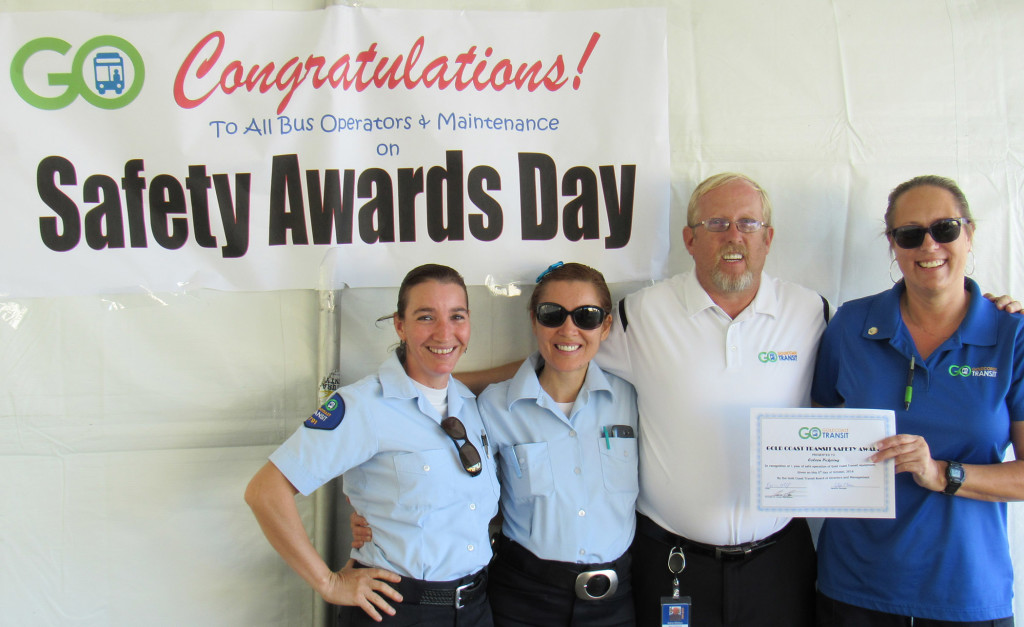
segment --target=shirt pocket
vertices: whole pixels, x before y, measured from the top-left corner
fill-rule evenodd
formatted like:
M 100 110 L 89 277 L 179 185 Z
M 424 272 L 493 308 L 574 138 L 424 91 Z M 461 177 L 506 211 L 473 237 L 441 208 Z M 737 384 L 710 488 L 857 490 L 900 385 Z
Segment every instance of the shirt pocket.
M 553 475 L 547 442 L 517 444 L 503 449 L 501 457 L 502 479 L 507 489 L 515 500 L 524 500 L 535 497 L 551 495 L 554 490 Z
M 612 492 L 631 492 L 635 494 L 638 492 L 638 451 L 636 438 L 610 438 L 606 440 L 602 438 L 599 442 L 599 449 L 601 453 L 601 466 L 605 487 Z
M 421 451 L 401 454 L 394 457 L 394 461 L 398 490 L 397 502 L 402 506 L 418 508 L 436 507 L 445 500 L 442 497 L 445 491 L 445 482 L 444 464 L 452 464 L 451 453 L 438 448 L 437 450 Z

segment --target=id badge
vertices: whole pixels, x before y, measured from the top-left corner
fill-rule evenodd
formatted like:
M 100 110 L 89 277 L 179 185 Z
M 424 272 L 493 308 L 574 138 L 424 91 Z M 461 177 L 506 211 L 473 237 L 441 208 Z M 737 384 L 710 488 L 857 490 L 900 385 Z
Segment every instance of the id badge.
M 676 596 L 674 597 L 661 597 L 661 623 L 662 627 L 690 627 L 691 599 L 689 596 Z

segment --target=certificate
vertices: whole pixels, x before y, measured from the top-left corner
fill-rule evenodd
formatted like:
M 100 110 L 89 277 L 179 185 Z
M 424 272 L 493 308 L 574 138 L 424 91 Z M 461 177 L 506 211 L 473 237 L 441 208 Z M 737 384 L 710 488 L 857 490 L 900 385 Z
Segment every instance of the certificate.
M 865 518 L 895 518 L 894 460 L 876 464 L 869 460 L 879 440 L 895 434 L 895 418 L 892 410 L 804 408 L 774 409 L 755 408 L 751 410 L 750 429 L 751 459 L 751 498 L 756 509 L 760 512 L 794 516 Z

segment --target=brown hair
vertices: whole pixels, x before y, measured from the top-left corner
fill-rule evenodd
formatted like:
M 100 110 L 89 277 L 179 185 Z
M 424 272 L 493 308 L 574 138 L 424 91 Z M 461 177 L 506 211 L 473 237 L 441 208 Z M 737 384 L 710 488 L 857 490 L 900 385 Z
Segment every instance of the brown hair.
M 532 313 L 541 301 L 542 296 L 546 291 L 546 285 L 553 281 L 578 281 L 592 284 L 597 292 L 598 300 L 598 305 L 610 313 L 613 305 L 609 289 L 602 273 L 592 267 L 579 263 L 569 262 L 548 271 L 541 276 L 530 300 L 529 309 Z
M 892 221 L 895 205 L 900 196 L 912 189 L 923 186 L 931 186 L 946 190 L 952 195 L 962 218 L 966 218 L 971 225 L 975 223 L 965 195 L 956 182 L 951 179 L 937 175 L 923 175 L 911 179 L 902 183 L 892 190 L 888 197 L 888 203 L 884 217 L 887 232 L 894 228 Z
M 428 281 L 435 281 L 442 284 L 457 284 L 464 290 L 468 307 L 468 292 L 464 279 L 460 273 L 448 266 L 430 263 L 421 265 L 409 271 L 405 276 L 400 286 L 395 314 L 384 316 L 379 320 L 385 320 L 395 315 L 403 319 L 408 303 L 408 295 L 411 288 Z M 396 352 L 400 360 L 405 364 L 406 350 L 405 342 L 403 341 L 396 347 Z

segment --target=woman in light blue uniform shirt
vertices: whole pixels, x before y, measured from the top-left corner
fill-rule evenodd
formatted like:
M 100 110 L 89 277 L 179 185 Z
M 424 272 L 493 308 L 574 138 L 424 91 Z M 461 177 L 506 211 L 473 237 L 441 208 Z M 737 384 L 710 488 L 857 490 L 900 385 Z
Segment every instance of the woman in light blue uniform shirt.
M 578 263 L 553 266 L 541 276 L 530 301 L 530 319 L 539 350 L 524 362 L 512 379 L 490 386 L 480 395 L 479 404 L 489 440 L 489 454 L 497 455 L 501 485 L 502 532 L 497 539 L 489 592 L 496 626 L 614 626 L 635 624 L 628 552 L 635 530 L 635 504 L 638 492 L 636 392 L 628 382 L 604 372 L 591 360 L 610 331 L 612 300 L 601 272 Z
M 340 389 L 271 456 L 247 487 L 246 498 L 271 545 L 328 603 L 351 606 L 347 625 L 371 624 L 382 619 L 384 625 L 492 625 L 486 594 L 486 569 L 492 555 L 487 524 L 497 512 L 498 489 L 493 458 L 484 454 L 483 426 L 473 394 L 450 375 L 469 341 L 470 325 L 467 292 L 461 275 L 446 266 L 428 264 L 411 270 L 401 285 L 394 323 L 401 342 L 398 350 L 381 365 L 377 373 Z M 344 493 L 375 529 L 375 540 L 353 551 L 349 563 L 339 573 L 331 570 L 307 538 L 293 498 L 297 491 L 307 495 L 338 475 L 344 476 Z

